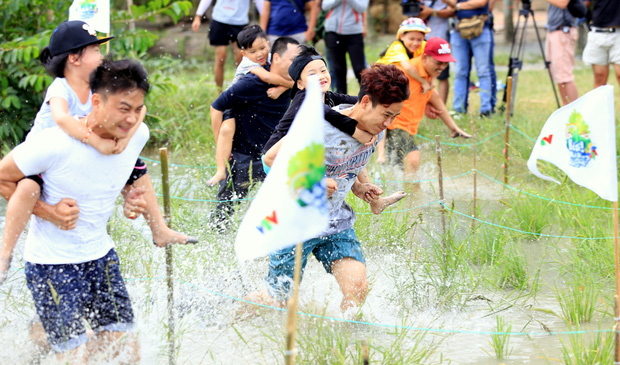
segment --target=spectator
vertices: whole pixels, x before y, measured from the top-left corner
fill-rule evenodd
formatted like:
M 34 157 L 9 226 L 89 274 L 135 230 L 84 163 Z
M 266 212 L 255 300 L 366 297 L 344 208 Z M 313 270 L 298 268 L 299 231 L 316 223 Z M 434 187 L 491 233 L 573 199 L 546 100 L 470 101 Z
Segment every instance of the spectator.
M 365 12 L 368 6 L 368 0 L 322 0 L 322 9 L 328 13 L 325 23 L 325 28 L 326 34 L 325 41 L 330 63 L 329 67 L 333 71 L 335 90 L 338 93 L 347 94 L 347 63 L 346 56 L 348 52 L 356 79 L 360 82 L 361 78 L 361 72 L 366 66 L 364 50 Z
M 271 44 L 279 37 L 286 36 L 293 38 L 300 44 L 312 41 L 314 37 L 316 23 L 319 11 L 317 0 L 265 0 L 262 13 L 260 19 L 260 25 L 268 36 Z M 306 22 L 305 12 L 309 12 L 309 21 Z
M 232 43 L 232 47 L 235 59 L 235 64 L 239 64 L 242 57 L 237 46 L 236 41 L 238 33 L 250 22 L 248 17 L 250 0 L 228 0 L 226 1 L 217 1 L 213 9 L 212 17 L 209 30 L 209 42 L 215 49 L 214 75 L 216 84 L 221 91 L 223 86 L 224 74 L 224 67 L 227 55 L 226 47 Z M 201 19 L 213 0 L 200 0 L 192 25 L 192 31 L 198 31 L 201 24 Z
M 578 98 L 578 93 L 573 74 L 575 59 L 574 55 L 577 38 L 576 20 L 566 8 L 570 0 L 545 0 L 549 3 L 548 7 L 547 34 L 545 48 L 546 60 L 550 62 L 550 69 L 553 80 L 557 83 L 562 101 L 564 105 L 570 103 Z
M 468 107 L 469 73 L 471 66 L 471 55 L 473 55 L 480 86 L 480 116 L 488 117 L 493 113 L 492 96 L 493 88 L 492 84 L 493 72 L 490 57 L 493 47 L 493 39 L 490 26 L 488 0 L 445 0 L 446 4 L 455 10 L 458 21 L 457 28 L 451 32 L 451 40 L 453 55 L 457 62 L 455 66 L 453 109 L 460 113 L 465 113 Z
M 589 33 L 588 34 L 586 46 L 583 53 L 583 60 L 586 65 L 592 65 L 594 77 L 594 88 L 607 84 L 609 73 L 609 65 L 613 64 L 618 83 L 620 84 L 620 7 L 617 0 L 592 0 L 592 20 Z

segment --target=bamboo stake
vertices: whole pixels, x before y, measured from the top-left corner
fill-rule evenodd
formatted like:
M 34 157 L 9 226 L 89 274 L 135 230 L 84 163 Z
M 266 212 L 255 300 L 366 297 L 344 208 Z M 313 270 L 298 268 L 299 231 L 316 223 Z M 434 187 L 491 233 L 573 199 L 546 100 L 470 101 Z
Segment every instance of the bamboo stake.
M 366 341 L 364 341 L 366 340 L 362 341 L 361 354 L 362 352 L 363 365 L 369 365 L 369 354 L 368 345 Z
M 475 128 L 473 120 L 473 115 L 470 111 L 470 128 L 472 136 L 473 158 L 473 196 L 472 213 L 472 217 L 476 218 L 477 194 L 477 180 L 476 157 L 476 147 L 475 132 Z M 472 219 L 472 232 L 475 228 L 475 220 Z
M 175 363 L 175 332 L 174 303 L 173 259 L 171 245 L 167 245 L 165 248 L 165 254 L 167 283 L 168 291 L 167 295 L 168 307 L 168 333 L 169 355 L 169 364 L 174 365 Z M 168 168 L 168 157 L 167 148 L 160 148 L 160 155 L 162 174 L 162 188 L 164 211 L 164 219 L 167 226 L 170 226 L 171 220 L 170 196 L 169 191 L 170 190 Z
M 295 257 L 294 280 L 293 295 L 288 301 L 287 335 L 286 334 L 287 345 L 287 349 L 285 353 L 285 365 L 294 365 L 296 357 L 295 343 L 297 320 L 298 294 L 301 272 L 301 265 L 303 249 L 303 243 L 299 242 L 295 248 Z
M 613 202 L 614 231 L 615 253 L 615 262 L 616 294 L 614 298 L 615 306 L 614 330 L 615 332 L 615 360 L 614 364 L 620 364 L 620 258 L 619 239 L 618 216 L 618 201 Z
M 440 203 L 442 204 L 441 209 L 441 215 L 442 233 L 443 237 L 442 241 L 444 248 L 444 252 L 446 247 L 445 239 L 446 229 L 444 200 L 443 183 L 442 160 L 442 155 L 440 140 L 440 135 L 435 135 L 436 145 L 437 161 L 438 169 L 438 173 L 439 193 Z M 448 254 L 445 251 L 444 254 Z
M 507 84 L 506 89 L 507 93 L 506 104 L 506 109 L 505 136 L 505 140 L 504 157 L 505 161 L 503 166 L 504 176 L 504 185 L 508 184 L 508 157 L 509 139 L 510 121 L 510 117 L 512 112 L 511 108 L 512 108 L 511 100 L 512 84 L 512 76 L 507 77 Z

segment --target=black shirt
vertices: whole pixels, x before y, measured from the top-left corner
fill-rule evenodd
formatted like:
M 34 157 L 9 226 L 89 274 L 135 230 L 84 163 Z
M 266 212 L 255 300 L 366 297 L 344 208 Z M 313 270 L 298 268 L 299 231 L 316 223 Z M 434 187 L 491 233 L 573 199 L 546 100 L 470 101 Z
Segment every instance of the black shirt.
M 620 2 L 617 0 L 593 0 L 592 17 L 592 21 L 591 25 L 602 28 L 613 27 L 620 27 Z
M 285 91 L 278 99 L 272 99 L 267 96 L 267 90 L 274 86 L 264 82 L 256 75 L 248 73 L 220 95 L 212 104 L 213 108 L 219 111 L 231 109 L 236 125 L 235 133 L 233 139 L 232 151 L 252 156 L 256 160 L 260 160 L 262 149 L 288 108 L 290 101 L 290 90 Z
M 333 106 L 344 104 L 353 104 L 357 103 L 357 97 L 344 94 L 335 93 L 328 91 L 325 95 L 324 114 L 325 120 L 343 132 L 351 136 L 355 133 L 355 129 L 357 125 L 357 121 L 346 116 L 332 109 Z M 287 134 L 294 119 L 305 97 L 306 90 L 299 90 L 295 95 L 288 109 L 283 117 L 278 124 L 276 128 L 263 149 L 264 154 L 274 145 Z

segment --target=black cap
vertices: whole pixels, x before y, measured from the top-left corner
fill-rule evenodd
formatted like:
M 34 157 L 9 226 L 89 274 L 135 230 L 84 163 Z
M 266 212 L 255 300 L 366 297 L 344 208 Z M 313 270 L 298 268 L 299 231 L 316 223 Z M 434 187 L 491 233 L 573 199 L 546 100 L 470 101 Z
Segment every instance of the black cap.
M 291 90 L 291 100 L 299 89 L 298 89 L 297 85 L 297 81 L 300 77 L 301 73 L 308 63 L 315 60 L 322 60 L 326 65 L 326 63 L 323 57 L 319 55 L 304 55 L 295 57 L 292 63 L 289 68 L 288 72 L 294 83 L 294 84 Z
M 101 44 L 115 37 L 98 38 L 94 29 L 86 23 L 78 20 L 66 21 L 57 26 L 51 35 L 48 47 L 52 57 L 93 44 Z

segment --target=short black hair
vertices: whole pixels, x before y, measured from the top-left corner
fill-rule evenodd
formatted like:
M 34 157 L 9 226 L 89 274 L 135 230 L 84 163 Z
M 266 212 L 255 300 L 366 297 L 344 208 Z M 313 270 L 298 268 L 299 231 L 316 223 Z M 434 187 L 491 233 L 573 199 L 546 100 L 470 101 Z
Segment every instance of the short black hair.
M 251 48 L 252 45 L 257 38 L 262 38 L 266 40 L 268 39 L 267 36 L 260 26 L 256 25 L 248 25 L 239 32 L 237 36 L 237 44 L 240 49 L 244 49 Z
M 273 55 L 277 54 L 281 56 L 286 52 L 288 48 L 288 44 L 300 45 L 299 44 L 299 42 L 294 39 L 290 37 L 280 37 L 275 40 L 272 46 L 271 51 L 272 58 L 273 60 Z
M 122 91 L 126 91 L 136 89 L 140 89 L 148 93 L 150 86 L 147 73 L 144 68 L 139 62 L 127 59 L 113 61 L 109 59 L 105 59 L 99 67 L 90 75 L 89 84 L 92 93 L 98 93 L 102 95 L 105 100 L 105 94 L 114 94 Z
M 76 54 L 80 57 L 86 47 L 86 46 L 78 49 L 62 53 L 52 57 L 49 47 L 45 47 L 41 52 L 39 56 L 39 59 L 48 73 L 55 77 L 65 77 L 64 74 L 66 63 L 70 54 Z

